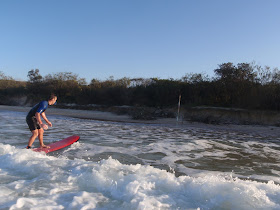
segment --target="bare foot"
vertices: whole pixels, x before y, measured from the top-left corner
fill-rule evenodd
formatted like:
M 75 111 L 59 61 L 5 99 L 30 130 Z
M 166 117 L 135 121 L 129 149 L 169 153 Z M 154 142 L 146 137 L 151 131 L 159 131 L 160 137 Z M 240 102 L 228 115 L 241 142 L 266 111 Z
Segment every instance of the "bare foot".
M 50 148 L 50 146 L 45 145 L 41 145 L 41 147 L 46 148 Z

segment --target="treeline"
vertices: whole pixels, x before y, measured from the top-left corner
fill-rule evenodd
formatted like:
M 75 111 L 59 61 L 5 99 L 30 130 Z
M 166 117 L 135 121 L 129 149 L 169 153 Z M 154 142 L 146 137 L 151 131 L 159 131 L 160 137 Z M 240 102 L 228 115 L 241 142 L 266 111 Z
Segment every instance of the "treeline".
M 41 76 L 38 69 L 28 71 L 28 81 L 24 82 L 16 81 L 0 72 L 0 104 L 6 104 L 10 97 L 14 97 L 27 96 L 27 101 L 31 102 L 35 102 L 43 99 L 52 92 L 58 94 L 58 103 L 71 103 L 79 105 L 93 104 L 113 106 L 120 105 L 156 107 L 162 108 L 175 106 L 178 102 L 179 95 L 181 95 L 181 104 L 186 107 L 199 106 L 209 106 L 272 110 L 280 110 L 280 71 L 276 68 L 258 66 L 253 63 L 240 63 L 236 65 L 230 62 L 221 64 L 214 71 L 215 76 L 211 78 L 207 75 L 200 73 L 191 73 L 187 74 L 180 79 L 165 79 L 151 78 L 147 79 L 141 78 L 125 78 L 114 80 L 113 76 L 104 81 L 93 79 L 87 84 L 85 78 L 79 78 L 79 76 L 70 72 L 63 72 L 46 75 L 45 77 Z

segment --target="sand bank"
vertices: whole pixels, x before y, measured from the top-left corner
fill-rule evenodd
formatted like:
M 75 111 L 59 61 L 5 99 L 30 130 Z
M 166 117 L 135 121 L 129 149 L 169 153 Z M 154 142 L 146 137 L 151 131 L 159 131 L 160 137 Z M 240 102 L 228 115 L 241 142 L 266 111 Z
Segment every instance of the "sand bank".
M 179 122 L 174 118 L 161 118 L 154 120 L 136 120 L 132 119 L 129 115 L 119 115 L 112 113 L 108 112 L 87 110 L 63 109 L 51 107 L 47 111 L 47 116 L 52 115 L 72 117 L 76 118 L 96 120 L 103 121 L 107 121 L 128 123 L 132 123 L 151 124 L 169 126 L 175 126 L 189 128 L 193 128 L 217 130 L 226 130 L 229 132 L 235 132 L 251 134 L 256 134 L 262 137 L 271 137 L 276 139 L 274 140 L 280 140 L 280 127 L 274 126 L 250 125 L 240 125 L 228 124 L 224 125 L 224 124 L 217 125 L 209 124 L 187 121 L 183 121 Z M 6 111 L 27 112 L 29 111 L 31 107 L 15 106 L 10 106 L 0 105 L 0 110 Z
M 98 111 L 88 110 L 65 109 L 64 109 L 52 107 L 49 107 L 46 112 L 47 115 L 55 115 L 72 117 L 76 118 L 87 119 L 105 121 L 121 122 L 134 123 L 156 124 L 176 124 L 178 120 L 170 118 L 164 118 L 153 120 L 136 120 L 132 119 L 129 115 L 119 115 L 109 112 Z M 12 106 L 0 105 L 0 110 L 15 111 L 21 112 L 25 112 L 27 113 L 31 108 L 32 107 L 16 106 Z

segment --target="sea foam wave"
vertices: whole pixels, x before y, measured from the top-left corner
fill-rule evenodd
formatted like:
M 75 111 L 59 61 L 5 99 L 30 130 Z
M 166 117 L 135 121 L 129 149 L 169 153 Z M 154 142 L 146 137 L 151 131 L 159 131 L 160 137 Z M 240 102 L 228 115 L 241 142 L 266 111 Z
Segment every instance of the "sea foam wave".
M 19 149 L 9 145 L 4 144 L 0 144 L 0 208 L 21 209 L 143 209 L 280 209 L 280 186 L 272 181 L 266 182 L 261 182 L 249 180 L 242 180 L 223 173 L 202 175 L 197 177 L 185 176 L 176 177 L 175 174 L 146 165 L 136 164 L 127 165 L 121 163 L 117 160 L 110 158 L 95 162 L 78 159 L 70 160 L 65 157 L 53 157 L 23 149 Z

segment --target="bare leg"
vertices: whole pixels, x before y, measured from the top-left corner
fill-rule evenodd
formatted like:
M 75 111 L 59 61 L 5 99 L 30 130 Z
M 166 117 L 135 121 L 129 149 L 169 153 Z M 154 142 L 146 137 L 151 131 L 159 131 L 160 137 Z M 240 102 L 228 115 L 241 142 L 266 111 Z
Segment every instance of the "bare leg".
M 32 135 L 29 140 L 28 146 L 31 147 L 36 138 L 37 138 L 38 134 L 38 130 L 33 130 L 32 133 Z
M 42 127 L 41 129 L 37 130 L 39 131 L 38 137 L 39 137 L 40 146 L 45 148 L 49 148 L 49 146 L 46 146 L 43 142 L 43 135 L 44 131 Z
M 38 129 L 38 136 L 41 147 L 45 146 L 44 145 L 43 140 L 43 135 L 44 131 L 43 128 L 39 128 L 41 129 Z

